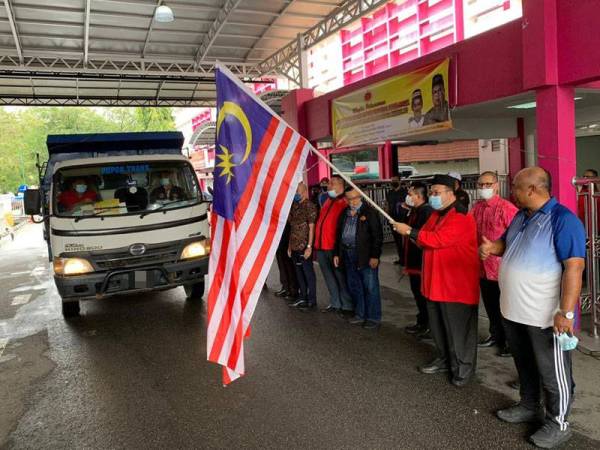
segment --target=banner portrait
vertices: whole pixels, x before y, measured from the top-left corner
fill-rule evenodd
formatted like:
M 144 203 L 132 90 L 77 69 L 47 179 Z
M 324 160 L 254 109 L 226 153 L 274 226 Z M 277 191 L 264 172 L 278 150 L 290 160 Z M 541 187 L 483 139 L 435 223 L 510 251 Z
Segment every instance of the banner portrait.
M 338 98 L 332 101 L 332 128 L 335 147 L 343 147 L 378 143 L 393 139 L 399 139 L 422 133 L 452 129 L 452 124 L 448 102 L 448 76 L 450 59 L 425 66 L 418 70 L 390 78 Z

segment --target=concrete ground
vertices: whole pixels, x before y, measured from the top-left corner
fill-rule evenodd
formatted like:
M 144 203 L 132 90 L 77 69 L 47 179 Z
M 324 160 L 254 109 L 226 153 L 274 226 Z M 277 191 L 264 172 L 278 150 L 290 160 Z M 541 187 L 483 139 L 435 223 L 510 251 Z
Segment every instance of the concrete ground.
M 60 301 L 51 278 L 40 227 L 31 224 L 19 232 L 14 243 L 4 241 L 0 246 L 0 447 L 14 449 L 115 448 L 408 448 L 531 448 L 526 439 L 532 427 L 501 423 L 492 412 L 513 402 L 516 393 L 505 385 L 515 376 L 511 360 L 498 358 L 489 350 L 480 352 L 478 381 L 460 390 L 451 386 L 444 374 L 429 376 L 418 373 L 415 367 L 431 358 L 431 347 L 405 334 L 402 328 L 414 319 L 414 309 L 405 279 L 401 281 L 389 254 L 384 257 L 381 273 L 384 314 L 384 325 L 376 332 L 354 327 L 336 315 L 292 310 L 270 292 L 264 292 L 254 315 L 252 337 L 246 344 L 247 376 L 224 389 L 220 384 L 220 368 L 206 362 L 205 304 L 186 301 L 182 289 L 147 295 L 130 296 L 83 304 L 81 317 L 67 322 L 60 316 Z M 581 449 L 600 448 L 600 388 L 597 383 L 600 361 L 576 353 L 575 372 L 578 390 L 572 421 L 576 434 L 564 448 Z M 327 304 L 324 284 L 319 276 L 319 304 Z M 277 287 L 275 268 L 268 279 L 269 287 Z

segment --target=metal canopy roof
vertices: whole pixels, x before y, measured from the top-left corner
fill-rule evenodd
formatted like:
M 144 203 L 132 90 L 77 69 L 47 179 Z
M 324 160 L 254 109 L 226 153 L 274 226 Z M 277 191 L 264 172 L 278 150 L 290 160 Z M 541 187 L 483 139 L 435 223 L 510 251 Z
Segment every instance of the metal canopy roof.
M 214 106 L 215 98 L 213 69 L 215 60 L 223 61 L 239 76 L 254 79 L 269 73 L 282 73 L 297 82 L 299 74 L 289 77 L 289 60 L 297 69 L 299 48 L 325 37 L 351 20 L 386 2 L 370 0 L 183 0 L 4 0 L 0 11 L 0 104 L 105 105 Z M 164 3 L 174 11 L 175 22 L 159 23 L 153 20 L 155 9 Z M 323 26 L 329 19 L 331 26 Z

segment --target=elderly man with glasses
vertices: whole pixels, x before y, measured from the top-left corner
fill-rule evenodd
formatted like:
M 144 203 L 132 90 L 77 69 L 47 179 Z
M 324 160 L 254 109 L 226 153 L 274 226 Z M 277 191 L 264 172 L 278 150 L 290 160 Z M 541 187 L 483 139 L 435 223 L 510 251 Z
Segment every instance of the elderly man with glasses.
M 499 239 L 504 233 L 518 211 L 515 205 L 499 196 L 498 176 L 493 172 L 487 171 L 481 174 L 478 180 L 478 195 L 481 199 L 473 207 L 472 213 L 477 225 L 478 241 L 480 245 L 484 237 L 492 241 Z M 490 347 L 497 346 L 499 356 L 510 357 L 511 353 L 507 345 L 500 310 L 500 291 L 498 281 L 498 275 L 501 259 L 497 256 L 491 256 L 482 262 L 480 285 L 482 298 L 489 320 L 489 336 L 479 343 L 479 347 Z
M 396 232 L 407 236 L 423 249 L 422 292 L 426 298 L 431 332 L 437 352 L 436 358 L 430 363 L 420 368 L 421 373 L 430 374 L 451 371 L 451 383 L 458 387 L 466 385 L 474 374 L 476 366 L 477 348 L 477 329 L 479 294 L 479 265 L 476 224 L 472 216 L 458 206 L 454 190 L 454 178 L 447 175 L 436 175 L 433 179 L 429 195 L 429 204 L 435 210 L 422 228 L 418 229 L 406 224 L 393 222 L 393 227 Z

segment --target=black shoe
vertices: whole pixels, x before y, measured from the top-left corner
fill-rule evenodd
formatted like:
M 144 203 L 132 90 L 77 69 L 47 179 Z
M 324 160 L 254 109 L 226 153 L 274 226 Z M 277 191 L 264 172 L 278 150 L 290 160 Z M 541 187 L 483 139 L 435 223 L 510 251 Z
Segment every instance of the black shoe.
M 538 447 L 549 449 L 554 448 L 568 441 L 572 435 L 570 427 L 563 431 L 556 425 L 552 423 L 545 423 L 540 429 L 530 436 L 529 440 Z
M 433 374 L 437 373 L 446 372 L 449 370 L 447 361 L 441 358 L 437 358 L 430 363 L 424 366 L 421 366 L 419 369 L 420 372 L 426 374 Z
M 454 376 L 451 381 L 452 384 L 457 387 L 462 387 L 466 386 L 469 382 L 471 378 L 470 376 L 464 377 Z
M 297 301 L 289 304 L 290 307 L 299 308 L 305 307 L 309 304 L 304 300 L 299 300 Z
M 409 334 L 417 334 L 423 331 L 424 327 L 422 325 L 418 324 L 416 324 L 409 326 L 405 327 L 405 332 Z
M 368 329 L 375 329 L 379 328 L 380 324 L 377 322 L 367 320 L 363 325 L 363 328 Z
M 332 305 L 328 305 L 326 308 L 322 308 L 320 311 L 323 313 L 326 313 L 337 312 L 337 308 L 333 307 Z
M 500 346 L 497 354 L 501 357 L 511 357 L 512 355 L 512 354 L 507 344 Z
M 520 382 L 517 378 L 517 380 L 514 380 L 507 383 L 507 385 L 511 388 L 516 390 L 520 390 Z
M 353 310 L 346 310 L 340 309 L 336 311 L 339 317 L 345 320 L 350 320 L 355 317 L 355 314 Z
M 430 329 L 428 328 L 426 328 L 424 329 L 416 335 L 417 339 L 420 340 L 430 340 L 432 339 Z
M 525 407 L 520 404 L 504 409 L 498 410 L 496 413 L 497 417 L 502 420 L 509 423 L 519 423 L 542 422 L 544 417 L 544 412 L 542 408 L 535 410 L 530 409 Z
M 288 294 L 287 290 L 283 289 L 282 289 L 278 291 L 273 294 L 278 297 L 286 297 Z
M 496 345 L 496 339 L 491 336 L 489 336 L 489 337 L 482 341 L 478 343 L 478 347 L 483 348 L 487 348 Z

